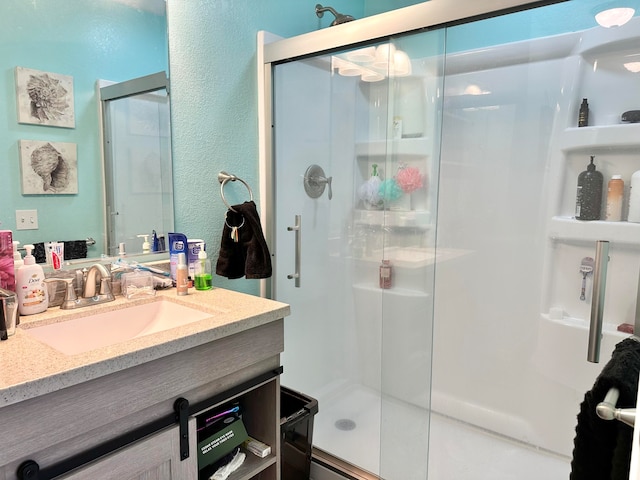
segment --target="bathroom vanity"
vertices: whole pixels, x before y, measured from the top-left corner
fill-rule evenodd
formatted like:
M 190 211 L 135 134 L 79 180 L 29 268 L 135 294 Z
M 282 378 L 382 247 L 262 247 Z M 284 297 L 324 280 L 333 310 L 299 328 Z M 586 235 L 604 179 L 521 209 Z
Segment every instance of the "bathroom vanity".
M 239 401 L 243 410 L 243 421 L 249 435 L 271 446 L 271 454 L 262 459 L 248 452 L 242 466 L 229 479 L 280 479 L 280 354 L 284 348 L 283 319 L 289 312 L 289 305 L 222 289 L 198 292 L 179 298 L 173 288 L 148 299 L 129 301 L 123 298 L 91 308 L 72 311 L 51 309 L 46 313 L 22 318 L 16 334 L 0 344 L 0 436 L 4 441 L 0 454 L 0 480 L 53 478 L 78 479 L 198 479 L 196 418 L 200 413 L 232 401 Z M 156 316 L 175 308 L 187 316 L 193 311 L 205 315 L 177 326 L 170 323 L 127 333 L 110 341 L 108 331 L 96 327 L 101 341 L 74 339 L 77 350 L 65 350 L 56 337 L 74 335 L 92 321 L 112 324 L 119 333 L 153 303 L 163 308 L 154 310 Z M 71 333 L 56 328 L 73 324 Z

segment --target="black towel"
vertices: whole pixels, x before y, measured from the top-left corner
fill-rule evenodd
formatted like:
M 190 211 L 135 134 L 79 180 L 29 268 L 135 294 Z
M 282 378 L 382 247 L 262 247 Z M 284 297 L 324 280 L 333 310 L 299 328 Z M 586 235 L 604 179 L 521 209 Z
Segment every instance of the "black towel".
M 64 260 L 71 260 L 87 258 L 88 249 L 86 240 L 76 240 L 74 241 L 66 241 L 62 242 L 64 245 Z M 36 263 L 42 264 L 47 263 L 46 250 L 44 242 L 34 243 L 33 257 L 35 257 Z
M 88 249 L 86 240 L 76 240 L 72 241 L 64 241 L 64 260 L 71 260 L 87 258 L 87 251 Z
M 227 211 L 216 269 L 217 274 L 233 280 L 244 276 L 248 279 L 261 279 L 270 277 L 272 273 L 271 257 L 265 240 L 256 206 L 252 200 L 239 205 L 235 205 Z
M 34 244 L 34 249 L 32 253 L 35 259 L 36 263 L 40 264 L 45 263 L 47 263 L 46 252 L 46 250 L 43 242 L 39 242 Z
M 617 344 L 611 358 L 597 378 L 592 389 L 586 393 L 578 413 L 570 480 L 627 480 L 629 476 L 633 429 L 617 420 L 603 420 L 596 415 L 596 406 L 604 399 L 610 388 L 615 387 L 621 392 L 616 405 L 617 408 L 635 408 L 638 389 L 638 376 L 640 372 L 640 342 L 629 337 Z

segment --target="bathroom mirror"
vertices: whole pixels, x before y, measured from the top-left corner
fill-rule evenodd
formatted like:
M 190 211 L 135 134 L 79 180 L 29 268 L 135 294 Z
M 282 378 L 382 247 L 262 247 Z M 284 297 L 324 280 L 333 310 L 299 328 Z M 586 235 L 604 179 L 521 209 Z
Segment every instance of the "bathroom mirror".
M 91 238 L 96 242 L 87 248 L 87 257 L 95 258 L 106 252 L 106 233 L 104 171 L 101 152 L 103 139 L 98 88 L 98 81 L 121 82 L 168 70 L 165 0 L 40 0 L 28 3 L 23 0 L 3 0 L 3 15 L 0 19 L 0 62 L 3 74 L 0 78 L 0 90 L 5 100 L 0 107 L 0 143 L 4 148 L 3 174 L 0 179 L 0 229 L 12 229 L 14 239 L 23 244 L 51 241 L 70 241 Z M 69 107 L 62 113 L 69 121 L 63 127 L 40 119 L 25 121 L 19 114 L 16 75 L 17 67 L 28 70 L 41 80 L 51 79 L 47 86 L 53 94 L 63 92 L 61 104 Z M 62 154 L 69 170 L 68 180 L 73 189 L 44 188 L 46 172 L 36 172 L 35 185 L 26 184 L 29 174 L 33 177 L 31 157 L 22 145 L 49 145 Z M 148 142 L 148 133 L 137 118 L 124 119 L 121 126 L 133 135 L 138 135 L 142 142 Z M 128 186 L 141 172 L 120 171 L 114 174 L 114 182 Z M 142 252 L 143 239 L 135 238 L 127 244 L 127 254 Z M 137 191 L 144 192 L 149 186 L 138 183 Z M 68 79 L 71 83 L 56 83 L 59 78 Z M 174 210 L 172 204 L 157 207 Z M 131 158 L 135 158 L 134 144 Z

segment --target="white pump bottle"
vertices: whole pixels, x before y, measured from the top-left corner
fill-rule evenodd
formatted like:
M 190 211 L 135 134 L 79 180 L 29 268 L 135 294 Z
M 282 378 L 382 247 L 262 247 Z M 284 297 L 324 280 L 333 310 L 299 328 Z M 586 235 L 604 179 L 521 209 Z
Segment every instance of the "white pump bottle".
M 31 253 L 35 246 L 32 245 L 25 245 L 25 249 L 27 253 L 24 259 L 24 265 L 17 270 L 16 275 L 16 287 L 18 298 L 19 315 L 28 315 L 40 313 L 46 311 L 48 307 L 48 293 L 46 285 L 44 281 L 45 277 L 44 272 L 41 266 L 36 264 L 35 258 Z

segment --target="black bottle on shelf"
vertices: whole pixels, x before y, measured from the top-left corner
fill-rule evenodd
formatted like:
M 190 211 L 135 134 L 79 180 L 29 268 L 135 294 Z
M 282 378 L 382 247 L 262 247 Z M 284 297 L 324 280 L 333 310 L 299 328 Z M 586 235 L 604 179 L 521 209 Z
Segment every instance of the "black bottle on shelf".
M 582 101 L 581 105 L 579 109 L 578 122 L 578 127 L 584 127 L 588 126 L 589 116 L 589 108 L 588 103 L 586 98 L 583 98 Z
M 602 173 L 596 170 L 594 162 L 594 156 L 590 156 L 591 160 L 586 171 L 581 172 L 578 177 L 577 185 L 576 208 L 576 219 L 581 220 L 600 220 L 601 216 L 603 183 L 604 179 Z

